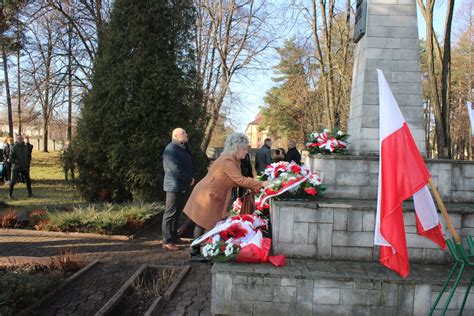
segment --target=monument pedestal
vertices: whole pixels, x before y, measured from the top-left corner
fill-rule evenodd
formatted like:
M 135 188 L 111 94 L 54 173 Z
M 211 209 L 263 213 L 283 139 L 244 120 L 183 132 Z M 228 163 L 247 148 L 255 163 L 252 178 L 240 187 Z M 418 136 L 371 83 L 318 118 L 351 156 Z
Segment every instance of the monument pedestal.
M 211 312 L 216 315 L 295 315 L 300 316 L 309 315 L 384 315 L 388 316 L 411 315 L 428 315 L 430 308 L 440 291 L 442 284 L 449 272 L 449 265 L 411 265 L 411 274 L 407 279 L 403 279 L 377 262 L 288 259 L 285 267 L 276 268 L 268 264 L 240 264 L 236 263 L 214 264 L 212 271 L 212 285 Z M 458 315 L 469 278 L 467 274 L 455 293 L 446 315 Z M 474 294 L 470 293 L 464 311 L 464 315 L 474 315 Z M 447 295 L 445 295 L 438 306 L 444 304 Z M 439 315 L 441 310 L 437 309 L 434 314 Z
M 273 253 L 282 254 L 290 258 L 307 258 L 328 260 L 379 261 L 379 247 L 374 246 L 374 233 L 376 206 L 376 200 L 347 200 L 323 199 L 319 201 L 298 202 L 290 201 L 275 201 L 271 203 L 272 242 Z M 410 262 L 415 263 L 441 264 L 451 262 L 452 259 L 448 251 L 441 251 L 439 246 L 429 240 L 417 234 L 415 213 L 412 203 L 404 203 L 404 219 Z M 474 212 L 470 211 L 470 205 L 454 205 L 449 212 L 454 226 L 461 237 L 474 234 Z M 440 216 L 445 236 L 450 239 L 449 232 L 443 218 Z
M 340 155 L 328 156 L 321 155 L 317 156 L 309 156 L 307 152 L 303 154 L 303 161 L 313 172 L 316 171 L 321 177 L 323 183 L 327 188 L 324 198 L 361 199 L 369 199 L 376 200 L 377 194 L 379 163 L 379 157 L 355 156 L 344 156 Z M 431 175 L 444 202 L 449 203 L 474 203 L 474 161 L 447 160 L 433 159 L 426 159 L 425 162 Z

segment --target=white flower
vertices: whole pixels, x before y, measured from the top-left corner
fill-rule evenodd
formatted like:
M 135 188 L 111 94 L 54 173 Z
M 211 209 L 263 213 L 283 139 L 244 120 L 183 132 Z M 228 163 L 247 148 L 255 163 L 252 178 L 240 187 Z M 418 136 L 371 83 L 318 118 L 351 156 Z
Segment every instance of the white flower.
M 218 247 L 216 247 L 211 253 L 212 256 L 217 256 L 218 255 L 220 251 Z
M 314 132 L 310 134 L 311 137 L 315 139 L 318 137 L 319 137 L 319 133 L 315 132 Z
M 324 129 L 325 134 L 326 133 L 330 133 L 330 130 L 328 129 Z
M 207 257 L 212 255 L 213 248 L 214 248 L 212 244 L 206 244 L 202 249 L 202 253 L 204 257 Z
M 313 186 L 317 186 L 321 184 L 322 183 L 320 178 L 318 174 L 317 173 L 313 173 L 309 179 L 309 181 Z
M 228 243 L 226 247 L 224 252 L 225 256 L 229 256 L 233 254 L 234 246 L 232 243 Z
M 340 131 L 339 132 L 338 130 L 337 135 L 341 136 L 345 134 L 344 132 Z

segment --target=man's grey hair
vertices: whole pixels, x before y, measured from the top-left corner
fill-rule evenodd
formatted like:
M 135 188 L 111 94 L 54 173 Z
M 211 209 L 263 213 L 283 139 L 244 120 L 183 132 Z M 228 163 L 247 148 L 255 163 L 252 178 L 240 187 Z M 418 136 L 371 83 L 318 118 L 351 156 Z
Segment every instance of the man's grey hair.
M 234 155 L 236 154 L 238 150 L 245 148 L 248 148 L 249 144 L 249 141 L 247 137 L 244 133 L 232 133 L 227 137 L 225 142 L 224 147 L 223 153 Z

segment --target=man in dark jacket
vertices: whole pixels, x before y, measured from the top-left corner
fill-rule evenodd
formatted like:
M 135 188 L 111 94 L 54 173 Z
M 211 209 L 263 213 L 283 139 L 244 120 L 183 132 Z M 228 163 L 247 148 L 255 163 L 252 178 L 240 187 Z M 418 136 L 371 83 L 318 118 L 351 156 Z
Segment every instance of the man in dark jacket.
M 14 186 L 17 183 L 21 176 L 23 176 L 25 180 L 27 185 L 28 197 L 33 197 L 31 185 L 31 181 L 29 173 L 29 166 L 31 158 L 30 156 L 29 149 L 24 142 L 23 136 L 18 134 L 15 144 L 14 144 L 9 157 L 9 160 L 12 165 L 12 175 L 9 187 L 9 192 L 8 196 L 11 200 Z
M 164 181 L 164 190 L 166 194 L 165 210 L 162 223 L 163 241 L 162 247 L 168 251 L 175 251 L 181 249 L 176 245 L 180 242 L 177 231 L 179 218 L 187 199 L 190 188 L 195 183 L 193 165 L 190 151 L 187 146 L 188 136 L 185 130 L 181 128 L 175 128 L 172 133 L 172 141 L 166 147 L 163 153 Z
M 271 149 L 272 141 L 270 138 L 266 138 L 262 147 L 257 150 L 255 160 L 255 167 L 257 174 L 258 175 L 259 175 L 265 170 L 266 166 L 272 163 L 271 154 Z
M 7 137 L 4 144 L 3 151 L 3 162 L 5 170 L 5 179 L 8 181 L 12 180 L 11 179 L 11 163 L 9 159 L 10 154 L 13 146 L 13 138 L 9 137 Z
M 285 156 L 284 161 L 289 162 L 293 161 L 299 165 L 301 165 L 301 155 L 298 151 L 296 147 L 296 142 L 291 140 L 288 143 L 288 151 Z

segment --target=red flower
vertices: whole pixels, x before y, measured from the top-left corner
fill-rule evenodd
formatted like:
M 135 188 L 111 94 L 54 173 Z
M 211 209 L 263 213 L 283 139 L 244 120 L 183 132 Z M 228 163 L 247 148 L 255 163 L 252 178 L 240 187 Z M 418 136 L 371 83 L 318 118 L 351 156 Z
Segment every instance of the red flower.
M 245 214 L 241 216 L 241 217 L 243 221 L 247 221 L 251 223 L 255 222 L 254 221 L 254 220 L 253 216 L 248 214 Z
M 256 206 L 257 210 L 262 211 L 265 209 L 268 209 L 269 208 L 269 204 L 265 202 L 263 206 L 261 203 L 256 203 Z
M 229 239 L 229 238 L 228 234 L 226 230 L 224 230 L 219 233 L 219 234 L 221 238 L 225 240 Z
M 226 229 L 228 236 L 235 238 L 240 238 L 244 237 L 247 233 L 247 230 L 242 227 L 239 223 L 234 223 Z
M 240 220 L 241 218 L 241 217 L 237 215 L 238 216 L 234 216 L 230 219 L 233 220 Z
M 266 188 L 265 191 L 266 194 L 268 195 L 272 195 L 277 193 L 278 192 L 270 188 Z
M 313 187 L 308 187 L 310 188 L 304 188 L 304 191 L 309 195 L 315 196 L 317 194 L 317 190 Z
M 296 174 L 299 174 L 301 171 L 301 167 L 298 165 L 295 164 L 291 166 L 291 170 Z

